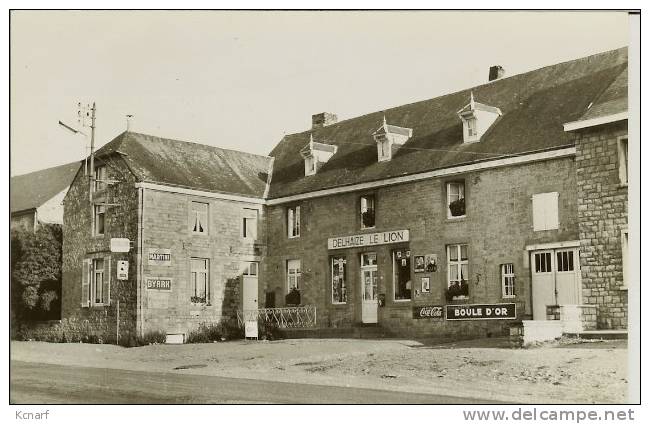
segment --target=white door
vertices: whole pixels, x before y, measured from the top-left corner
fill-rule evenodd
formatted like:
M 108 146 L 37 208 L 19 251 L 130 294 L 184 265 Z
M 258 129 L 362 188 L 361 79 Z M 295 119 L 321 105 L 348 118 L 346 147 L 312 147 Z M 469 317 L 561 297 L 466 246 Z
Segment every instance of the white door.
M 376 253 L 365 253 L 361 255 L 361 284 L 360 284 L 362 292 L 362 323 L 377 323 L 378 319 L 377 278 L 377 258 Z
M 546 320 L 546 305 L 575 305 L 581 303 L 581 279 L 579 263 L 579 250 L 575 248 L 563 249 L 536 251 L 531 254 L 533 320 Z
M 531 254 L 532 284 L 533 320 L 546 320 L 546 305 L 556 305 L 555 284 L 555 280 L 553 262 L 553 250 L 546 251 L 536 251 Z
M 557 296 L 557 305 L 575 305 L 581 303 L 580 289 L 581 283 L 581 279 L 579 266 L 578 249 L 563 249 L 555 251 L 556 286 Z
M 243 281 L 243 311 L 245 330 L 245 337 L 257 338 L 258 336 L 257 316 L 258 304 L 258 262 L 244 262 Z

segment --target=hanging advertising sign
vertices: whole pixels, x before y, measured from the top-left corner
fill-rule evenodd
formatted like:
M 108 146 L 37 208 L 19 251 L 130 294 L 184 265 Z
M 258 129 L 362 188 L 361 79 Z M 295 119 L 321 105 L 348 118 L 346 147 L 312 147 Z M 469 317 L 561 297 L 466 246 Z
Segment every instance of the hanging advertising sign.
M 328 250 L 338 249 L 371 246 L 404 242 L 409 242 L 409 230 L 395 230 L 378 233 L 360 234 L 340 237 L 328 238 Z
M 501 303 L 499 304 L 477 304 L 447 305 L 446 308 L 446 320 L 480 320 L 503 319 L 516 319 L 516 303 Z
M 117 279 L 120 280 L 128 280 L 128 271 L 129 265 L 128 261 L 124 261 L 120 260 L 121 261 L 117 261 Z
M 154 265 L 171 266 L 171 249 L 153 248 L 149 248 L 148 253 L 148 265 Z

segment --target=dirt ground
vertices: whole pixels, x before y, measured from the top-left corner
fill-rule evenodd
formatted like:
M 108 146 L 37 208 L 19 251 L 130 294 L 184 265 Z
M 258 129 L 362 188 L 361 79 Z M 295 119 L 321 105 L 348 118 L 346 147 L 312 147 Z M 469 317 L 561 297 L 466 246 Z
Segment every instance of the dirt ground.
M 495 338 L 444 344 L 424 341 L 400 340 L 314 339 L 301 339 L 274 341 L 236 341 L 207 344 L 175 345 L 153 345 L 136 348 L 126 348 L 110 345 L 72 344 L 55 344 L 39 342 L 11 342 L 11 359 L 30 362 L 148 371 L 184 373 L 381 389 L 420 393 L 433 393 L 519 403 L 624 403 L 627 395 L 627 341 L 604 341 L 577 343 L 561 342 L 525 349 L 509 349 L 505 339 Z

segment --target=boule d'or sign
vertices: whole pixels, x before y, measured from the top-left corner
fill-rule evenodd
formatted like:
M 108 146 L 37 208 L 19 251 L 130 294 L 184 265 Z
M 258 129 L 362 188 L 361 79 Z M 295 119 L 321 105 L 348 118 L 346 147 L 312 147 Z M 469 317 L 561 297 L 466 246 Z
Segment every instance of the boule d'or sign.
M 405 230 L 397 230 L 374 233 L 368 233 L 328 238 L 328 250 L 338 249 L 362 247 L 388 244 L 405 242 L 409 242 L 409 230 L 403 229 Z
M 449 305 L 446 306 L 446 320 L 483 320 L 506 319 L 516 319 L 516 303 L 500 303 L 498 304 L 471 304 Z

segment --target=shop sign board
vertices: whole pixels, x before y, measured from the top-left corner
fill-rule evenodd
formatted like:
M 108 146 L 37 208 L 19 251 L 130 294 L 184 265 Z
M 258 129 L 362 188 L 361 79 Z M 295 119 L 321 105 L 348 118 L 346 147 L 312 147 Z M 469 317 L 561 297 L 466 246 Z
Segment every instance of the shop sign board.
M 148 265 L 154 265 L 171 266 L 171 249 L 157 248 L 149 248 L 148 253 Z
M 443 306 L 437 305 L 428 305 L 426 306 L 419 306 L 413 307 L 413 319 L 439 318 L 439 319 L 443 318 Z
M 128 271 L 129 265 L 128 261 L 119 260 L 121 261 L 117 261 L 117 279 L 120 280 L 128 280 Z
M 126 253 L 130 251 L 130 240 L 127 238 L 110 238 L 110 251 L 114 253 Z
M 498 304 L 473 304 L 451 305 L 446 305 L 446 320 L 481 320 L 504 319 L 516 319 L 516 303 L 500 303 Z
M 146 279 L 146 286 L 147 290 L 171 291 L 172 287 L 172 278 L 148 277 Z
M 409 241 L 409 230 L 394 230 L 377 233 L 370 233 L 328 238 L 328 249 L 332 250 L 337 249 L 363 247 L 396 243 L 407 242 Z

